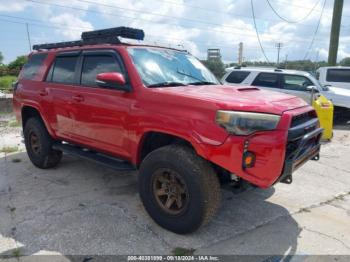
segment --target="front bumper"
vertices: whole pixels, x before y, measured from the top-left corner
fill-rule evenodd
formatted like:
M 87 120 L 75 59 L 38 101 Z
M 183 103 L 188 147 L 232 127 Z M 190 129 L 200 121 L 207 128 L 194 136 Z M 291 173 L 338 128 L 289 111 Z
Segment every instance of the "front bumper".
M 278 182 L 291 182 L 291 176 L 294 171 L 307 161 L 318 156 L 320 149 L 320 140 L 323 129 L 319 128 L 319 123 L 316 114 L 310 106 L 285 112 L 282 116 L 279 125 L 276 130 L 256 133 L 249 136 L 229 136 L 223 144 L 218 146 L 210 146 L 203 144 L 201 150 L 197 151 L 202 157 L 223 168 L 229 172 L 261 188 L 267 188 Z M 244 168 L 243 161 L 243 157 L 245 150 L 246 150 L 256 155 L 254 167 Z
M 316 129 L 304 135 L 300 138 L 295 138 L 295 134 L 296 130 L 289 131 L 287 149 L 283 170 L 281 175 L 276 182 L 280 182 L 289 184 L 292 183 L 292 173 L 310 159 L 317 160 L 319 159 L 320 145 L 320 140 L 322 135 L 323 129 L 321 128 L 316 128 Z

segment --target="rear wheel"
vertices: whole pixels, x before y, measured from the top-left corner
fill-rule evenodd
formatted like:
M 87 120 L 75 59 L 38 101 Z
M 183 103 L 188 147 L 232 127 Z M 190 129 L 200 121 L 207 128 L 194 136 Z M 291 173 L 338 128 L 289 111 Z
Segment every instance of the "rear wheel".
M 27 153 L 32 163 L 36 166 L 44 169 L 53 167 L 57 165 L 60 161 L 62 157 L 62 151 L 52 150 L 52 145 L 54 141 L 49 134 L 45 126 L 41 120 L 37 118 L 31 118 L 26 121 L 24 129 L 24 137 Z
M 170 145 L 158 149 L 152 152 L 145 158 L 140 167 L 139 186 L 141 200 L 150 216 L 161 226 L 176 233 L 183 234 L 189 233 L 194 231 L 207 222 L 215 214 L 220 202 L 220 190 L 219 181 L 213 169 L 209 163 L 197 155 L 191 148 L 180 145 Z

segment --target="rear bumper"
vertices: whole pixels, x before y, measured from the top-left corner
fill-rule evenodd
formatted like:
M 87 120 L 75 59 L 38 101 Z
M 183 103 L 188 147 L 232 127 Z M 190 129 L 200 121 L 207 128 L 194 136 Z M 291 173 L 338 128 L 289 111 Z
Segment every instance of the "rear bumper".
M 319 160 L 320 144 L 320 140 L 323 132 L 323 128 L 318 128 L 303 136 L 300 140 L 296 141 L 291 140 L 287 143 L 297 143 L 291 150 L 287 145 L 287 150 L 283 170 L 281 175 L 276 182 L 280 182 L 289 184 L 292 183 L 292 173 L 300 167 L 306 162 L 311 159 L 315 160 Z M 293 135 L 289 135 L 289 137 L 293 137 Z

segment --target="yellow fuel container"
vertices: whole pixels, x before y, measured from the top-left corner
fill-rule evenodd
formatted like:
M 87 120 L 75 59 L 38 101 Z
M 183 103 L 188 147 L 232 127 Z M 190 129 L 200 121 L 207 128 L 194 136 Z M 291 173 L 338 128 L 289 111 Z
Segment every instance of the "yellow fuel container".
M 330 140 L 333 136 L 333 118 L 334 108 L 333 103 L 324 96 L 323 95 L 319 95 L 315 100 L 314 98 L 312 105 L 317 113 L 320 123 L 320 125 L 324 130 L 322 137 L 323 140 Z

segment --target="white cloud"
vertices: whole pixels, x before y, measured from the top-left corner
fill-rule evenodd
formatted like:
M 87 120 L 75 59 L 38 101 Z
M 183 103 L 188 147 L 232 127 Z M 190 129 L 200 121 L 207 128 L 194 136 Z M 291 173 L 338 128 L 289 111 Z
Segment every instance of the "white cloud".
M 75 14 L 68 13 L 64 13 L 57 16 L 50 18 L 50 22 L 61 27 L 68 28 L 66 29 L 57 29 L 56 31 L 57 33 L 61 33 L 65 38 L 69 40 L 80 39 L 81 31 L 88 31 L 93 30 L 93 27 L 91 23 L 86 21 L 84 21 L 80 18 L 73 15 Z M 76 29 L 81 28 L 80 31 Z
M 2 1 L 2 3 L 0 3 L 0 11 L 3 12 L 16 12 L 23 11 L 29 4 L 29 3 L 21 1 Z
M 17 0 L 14 0 L 0 3 L 0 11 L 13 13 L 30 10 L 33 19 L 40 19 L 49 26 L 61 27 L 53 30 L 56 39 L 65 40 L 71 40 L 78 39 L 82 31 L 91 30 L 95 27 L 131 26 L 144 29 L 147 40 L 171 47 L 183 46 L 195 55 L 205 59 L 207 48 L 220 48 L 224 60 L 233 61 L 237 60 L 238 46 L 239 41 L 244 43 L 244 55 L 247 60 L 264 60 L 257 39 L 251 15 L 250 1 L 244 0 L 223 0 L 219 1 L 205 0 L 180 0 L 176 1 L 146 0 L 141 1 L 133 0 L 88 0 L 84 1 L 74 0 L 42 0 L 49 4 L 44 5 Z M 258 29 L 266 53 L 271 61 L 276 60 L 277 52 L 275 46 L 276 42 L 282 42 L 284 46 L 281 51 L 281 57 L 288 55 L 288 59 L 302 59 L 310 45 L 320 14 L 324 0 L 269 0 L 280 15 L 290 20 L 299 20 L 308 14 L 317 1 L 319 2 L 314 11 L 301 24 L 289 24 L 284 22 L 274 14 L 266 1 L 254 0 Z M 321 60 L 327 58 L 333 1 L 328 1 L 325 10 L 317 36 L 309 54 L 309 58 L 315 59 L 317 51 Z M 338 58 L 350 55 L 350 37 L 345 37 L 350 32 L 350 27 L 342 28 Z M 344 9 L 343 24 L 349 24 L 350 17 L 346 15 L 350 10 L 350 2 L 344 1 Z M 54 4 L 67 6 L 68 8 L 55 7 Z M 45 38 L 45 34 L 40 34 L 40 39 Z

